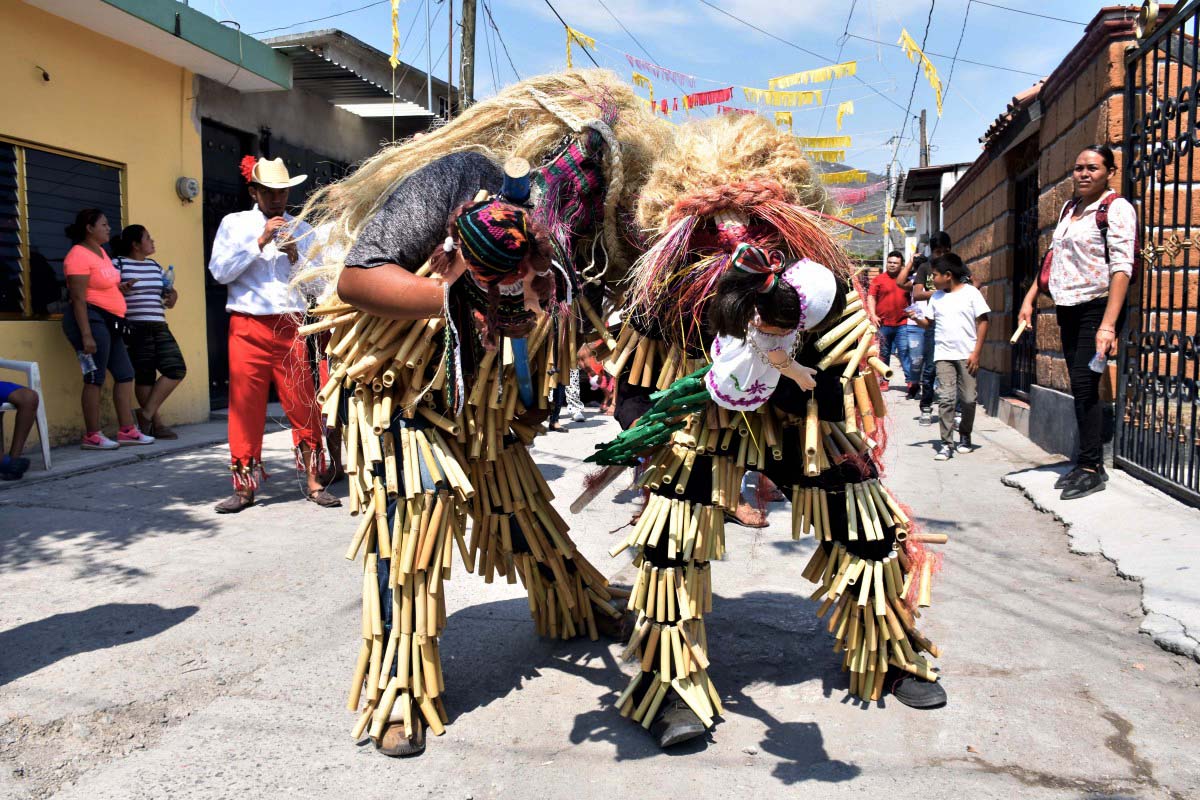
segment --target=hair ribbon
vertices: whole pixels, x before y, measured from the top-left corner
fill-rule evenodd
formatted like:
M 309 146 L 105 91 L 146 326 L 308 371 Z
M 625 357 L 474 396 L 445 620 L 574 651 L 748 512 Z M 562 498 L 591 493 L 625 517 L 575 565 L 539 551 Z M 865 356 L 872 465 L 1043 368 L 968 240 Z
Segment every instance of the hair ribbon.
M 731 266 L 740 271 L 753 274 L 760 274 L 764 276 L 763 284 L 757 291 L 761 293 L 766 293 L 774 289 L 777 285 L 784 268 L 784 255 L 778 250 L 768 251 L 753 245 L 743 243 L 738 245 L 731 259 Z

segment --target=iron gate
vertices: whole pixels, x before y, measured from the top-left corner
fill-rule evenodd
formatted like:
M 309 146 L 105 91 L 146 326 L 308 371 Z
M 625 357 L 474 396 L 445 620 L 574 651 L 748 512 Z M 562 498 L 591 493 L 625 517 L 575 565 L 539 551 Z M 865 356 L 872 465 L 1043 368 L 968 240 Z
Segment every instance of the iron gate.
M 1140 223 L 1144 275 L 1131 291 L 1130 318 L 1121 346 L 1114 464 L 1190 503 L 1200 505 L 1200 434 L 1197 417 L 1197 383 L 1200 376 L 1197 281 L 1200 276 L 1200 187 L 1193 196 L 1200 170 L 1195 150 L 1200 146 L 1200 83 L 1196 44 L 1200 29 L 1200 2 L 1186 2 L 1126 56 L 1124 194 L 1134 202 Z
M 1023 298 L 1036 278 L 1039 267 L 1039 203 L 1038 170 L 1036 162 L 1018 175 L 1016 181 L 1016 230 L 1013 266 L 1013 298 Z M 1035 309 L 1032 329 L 1011 347 L 1011 393 L 1027 402 L 1036 371 L 1036 327 L 1038 314 Z

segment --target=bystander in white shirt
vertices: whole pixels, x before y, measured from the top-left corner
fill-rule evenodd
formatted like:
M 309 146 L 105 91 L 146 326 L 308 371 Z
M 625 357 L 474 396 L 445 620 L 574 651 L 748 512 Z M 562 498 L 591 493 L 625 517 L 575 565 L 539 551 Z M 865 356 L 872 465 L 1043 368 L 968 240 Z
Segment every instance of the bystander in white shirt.
M 1051 265 L 1049 289 L 1056 306 L 1076 306 L 1108 294 L 1112 274 L 1118 272 L 1132 273 L 1136 233 L 1136 214 L 1130 202 L 1118 196 L 1111 200 L 1108 211 L 1108 258 L 1106 263 L 1103 236 L 1096 222 L 1096 210 L 1104 199 L 1103 197 L 1085 207 L 1079 220 L 1073 219 L 1074 213 L 1063 214 L 1053 236 L 1053 256 Z
M 215 279 L 228 287 L 226 311 L 258 316 L 304 312 L 307 307 L 303 296 L 291 287 L 290 281 L 294 271 L 304 259 L 312 243 L 312 227 L 288 214 L 283 214 L 288 226 L 280 230 L 279 238 L 296 239 L 301 261 L 293 266 L 287 254 L 272 240 L 260 249 L 258 240 L 268 220 L 256 204 L 252 210 L 229 214 L 223 218 L 213 244 L 208 270 Z
M 956 290 L 949 292 L 938 290 L 931 296 L 926 316 L 936 323 L 934 361 L 951 361 L 964 360 L 970 357 L 978 340 L 977 323 L 978 318 L 989 313 L 990 309 L 979 290 L 970 284 L 961 284 Z

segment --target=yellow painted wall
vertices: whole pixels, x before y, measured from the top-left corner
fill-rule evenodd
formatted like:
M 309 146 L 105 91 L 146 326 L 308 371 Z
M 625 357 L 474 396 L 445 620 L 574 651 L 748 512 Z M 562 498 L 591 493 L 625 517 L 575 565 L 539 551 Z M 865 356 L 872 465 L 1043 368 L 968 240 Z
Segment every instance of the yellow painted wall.
M 3 0 L 0 11 L 0 135 L 125 165 L 126 211 L 123 222 L 144 224 L 156 239 L 158 262 L 175 265 L 179 302 L 166 316 L 188 365 L 188 376 L 165 405 L 162 414 L 166 423 L 203 422 L 209 414 L 201 202 L 183 203 L 174 192 L 174 183 L 179 176 L 202 177 L 199 123 L 194 118 L 193 76 L 189 71 L 20 2 Z M 63 335 L 60 320 L 27 321 L 0 320 L 0 357 L 39 362 L 52 441 L 56 445 L 79 438 L 83 427 L 80 406 L 81 375 L 74 352 Z M 103 406 L 105 429 L 114 436 L 115 420 L 110 399 L 112 380 L 108 378 Z M 51 75 L 49 83 L 43 80 L 39 66 Z M 13 380 L 13 374 L 0 371 L 0 379 Z

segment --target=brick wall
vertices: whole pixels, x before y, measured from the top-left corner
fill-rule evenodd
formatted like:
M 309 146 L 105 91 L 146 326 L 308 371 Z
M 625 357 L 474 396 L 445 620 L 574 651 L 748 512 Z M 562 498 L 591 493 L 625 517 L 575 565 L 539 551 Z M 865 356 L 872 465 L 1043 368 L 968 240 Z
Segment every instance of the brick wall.
M 1087 145 L 1101 143 L 1113 146 L 1121 169 L 1120 147 L 1123 141 L 1124 50 L 1133 40 L 1132 23 L 1122 9 L 1103 9 L 1090 24 L 1078 44 L 1044 83 L 1036 98 L 1041 110 L 1040 128 L 1034 135 L 1037 146 L 1039 254 L 1047 250 L 1062 207 L 1072 194 L 1071 171 L 1077 154 Z M 1012 368 L 1009 340 L 1022 299 L 1013 287 L 1013 254 L 1016 234 L 1015 188 L 1016 173 L 1025 166 L 1014 152 L 999 152 L 1004 142 L 1021 138 L 1014 125 L 1035 125 L 1033 120 L 1026 121 L 1010 107 L 1009 120 L 1002 116 L 990 130 L 985 150 L 943 201 L 946 228 L 993 311 L 980 366 L 1001 375 L 1001 385 Z M 1051 301 L 1043 296 L 1038 303 L 1036 385 L 1069 393 L 1069 383 Z M 1110 400 L 1115 373 L 1106 382 Z

